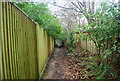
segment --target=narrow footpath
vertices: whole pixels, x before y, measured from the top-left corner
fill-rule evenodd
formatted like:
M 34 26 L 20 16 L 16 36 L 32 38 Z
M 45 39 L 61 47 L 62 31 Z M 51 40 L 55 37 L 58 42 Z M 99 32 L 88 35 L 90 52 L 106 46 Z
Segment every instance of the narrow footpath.
M 64 75 L 65 70 L 64 72 L 63 67 L 64 62 L 66 59 L 66 49 L 64 48 L 55 48 L 55 50 L 48 63 L 44 74 L 43 79 L 62 79 Z
M 85 75 L 90 71 L 87 71 L 84 69 L 86 65 L 83 65 L 83 61 L 84 62 L 86 62 L 86 60 L 82 58 L 85 57 L 90 57 L 86 54 L 85 56 L 85 54 L 81 56 L 77 56 L 73 57 L 66 55 L 68 54 L 66 49 L 64 48 L 55 48 L 55 50 L 51 57 L 52 58 L 50 58 L 45 71 L 43 75 L 42 79 L 93 79 L 94 77 L 94 75 L 86 76 Z M 81 64 L 82 62 L 82 65 L 79 64 Z

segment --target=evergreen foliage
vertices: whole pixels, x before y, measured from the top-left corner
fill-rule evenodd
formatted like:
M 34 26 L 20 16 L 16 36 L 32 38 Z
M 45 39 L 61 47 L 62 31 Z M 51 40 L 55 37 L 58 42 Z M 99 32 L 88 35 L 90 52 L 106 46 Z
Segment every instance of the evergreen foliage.
M 55 38 L 58 39 L 60 39 L 62 34 L 62 29 L 61 25 L 58 20 L 58 18 L 52 15 L 48 8 L 47 4 L 43 3 L 28 2 L 23 2 L 25 3 L 17 3 L 18 6 L 24 11 L 25 11 L 26 14 L 36 22 L 48 32 L 48 34 L 49 34 Z

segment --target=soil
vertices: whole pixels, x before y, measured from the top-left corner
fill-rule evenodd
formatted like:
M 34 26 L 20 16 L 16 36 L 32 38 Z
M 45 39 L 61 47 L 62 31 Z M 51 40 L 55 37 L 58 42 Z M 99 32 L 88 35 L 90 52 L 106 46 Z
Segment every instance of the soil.
M 94 79 L 94 75 L 92 75 L 92 74 L 88 76 L 88 74 L 86 77 L 86 74 L 91 70 L 87 70 L 83 69 L 87 66 L 85 65 L 79 65 L 80 62 L 80 64 L 87 61 L 88 62 L 87 60 L 83 59 L 83 57 L 89 57 L 88 54 L 84 53 L 84 49 L 82 52 L 85 54 L 82 55 L 68 56 L 67 50 L 64 48 L 55 48 L 55 50 L 50 59 L 48 63 L 45 71 L 43 75 L 42 79 Z
M 66 49 L 64 48 L 55 48 L 55 50 L 48 63 L 44 74 L 47 76 L 43 76 L 43 79 L 62 79 L 63 75 L 64 77 L 64 72 L 63 68 L 62 64 L 63 66 L 65 59 L 66 61 L 67 56 L 66 58 Z

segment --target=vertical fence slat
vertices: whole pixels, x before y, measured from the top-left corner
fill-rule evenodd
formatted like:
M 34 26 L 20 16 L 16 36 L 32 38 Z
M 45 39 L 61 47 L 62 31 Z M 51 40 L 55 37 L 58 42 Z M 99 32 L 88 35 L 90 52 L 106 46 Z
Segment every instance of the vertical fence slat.
M 3 51 L 2 48 L 2 42 L 3 44 L 2 40 L 3 34 L 2 35 L 3 28 L 2 15 L 3 17 L 2 12 L 2 0 L 0 0 L 0 78 L 3 79 L 3 68 L 2 63 L 3 65 L 2 56 Z
M 9 40 L 8 36 L 9 32 L 8 33 L 9 25 L 9 18 L 8 7 L 8 3 L 5 3 L 5 12 L 6 18 L 5 16 L 5 21 L 4 21 L 6 25 L 5 28 L 5 33 L 4 31 L 5 35 L 5 41 L 6 51 L 5 49 L 6 53 L 6 58 L 7 64 L 6 62 L 7 66 L 7 76 L 8 74 L 7 78 L 10 79 L 11 77 L 11 72 L 9 71 L 11 71 L 10 67 L 10 63 L 9 52 Z M 7 16 L 7 14 L 8 14 L 8 15 Z
M 18 33 L 17 35 L 18 31 L 18 28 L 17 30 L 18 24 L 18 20 L 19 22 L 18 17 L 18 12 L 16 8 L 15 9 L 13 5 L 15 16 L 15 24 L 14 22 L 15 26 L 14 32 L 15 40 L 15 50 L 16 58 L 15 56 L 16 62 L 15 61 L 16 67 L 16 79 L 18 79 L 19 75 L 18 71 L 19 73 L 19 68 L 18 59 L 19 61 L 18 56 Z
M 10 3 L 10 18 L 11 28 L 10 33 L 11 31 L 11 51 L 12 63 L 12 67 L 13 75 L 12 73 L 13 77 L 14 78 L 15 78 L 14 65 L 15 65 L 14 56 L 14 51 L 13 47 L 14 45 L 13 40 L 14 42 L 13 33 L 13 18 L 12 9 L 12 5 Z
M 12 34 L 12 39 L 11 37 L 12 41 L 11 39 L 12 43 L 12 54 L 13 66 L 13 75 L 14 77 L 12 78 L 16 78 L 16 63 L 15 65 L 16 62 L 16 58 L 15 60 L 16 55 L 15 50 L 15 41 L 14 43 L 15 39 L 14 36 L 14 32 L 15 24 L 14 26 L 15 21 L 14 14 L 15 16 L 12 4 L 11 7 L 11 16 L 12 28 L 11 32 Z
M 14 78 L 13 67 L 14 64 L 13 59 L 15 58 L 12 58 L 12 44 L 13 46 L 12 41 L 12 32 L 11 34 L 12 30 L 12 26 L 11 13 L 11 5 L 12 4 L 8 3 L 8 7 L 9 19 L 9 23 L 8 32 L 9 46 L 9 52 L 10 64 L 11 76 L 12 80 Z
M 7 44 L 8 42 L 7 46 L 8 50 L 7 48 L 8 54 L 7 52 L 8 61 L 9 71 L 10 69 L 9 73 L 10 71 L 10 78 L 12 78 L 12 68 L 11 59 L 11 55 L 10 42 L 11 42 L 10 37 L 10 19 L 9 21 L 10 17 L 9 9 L 10 11 L 9 7 L 9 3 L 7 3 L 6 7 L 7 5 L 6 9 L 7 7 L 7 19 L 6 19 L 7 21 L 6 25 L 7 23 L 7 41 L 8 39 Z
M 5 55 L 6 57 L 5 50 L 5 37 L 4 33 L 5 29 L 4 31 L 5 27 L 5 25 L 6 25 L 4 21 L 5 21 L 5 8 L 4 4 L 5 6 L 4 2 L 2 5 L 2 9 L 3 15 L 2 13 L 3 19 L 2 17 L 3 22 L 1 23 L 3 23 L 3 27 L 1 27 L 2 38 L 1 42 L 2 40 L 2 48 L 1 46 L 2 50 L 2 65 L 3 69 L 2 67 L 3 73 L 3 77 L 2 75 L 3 79 L 6 78 L 7 78 L 7 71 L 6 64 L 6 60 Z

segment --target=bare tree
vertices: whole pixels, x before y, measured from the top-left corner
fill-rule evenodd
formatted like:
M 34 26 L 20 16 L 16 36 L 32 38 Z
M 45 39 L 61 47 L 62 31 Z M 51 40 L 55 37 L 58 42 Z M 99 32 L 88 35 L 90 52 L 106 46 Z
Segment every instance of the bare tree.
M 81 1 L 81 0 L 74 0 L 74 1 L 71 1 L 71 0 L 66 0 L 66 3 L 69 4 L 67 6 L 61 6 L 61 5 L 53 4 L 53 3 L 50 3 L 50 4 L 53 4 L 54 6 L 57 6 L 64 9 L 64 10 L 72 10 L 73 12 L 82 13 L 85 17 L 87 19 L 88 23 L 91 23 L 91 21 L 94 21 L 94 19 L 88 15 L 88 12 L 89 14 L 94 14 L 94 11 L 95 11 L 95 1 L 93 0 L 92 1 L 88 0 L 88 1 L 83 0 Z M 71 6 L 68 6 L 69 5 L 71 4 Z M 73 5 L 73 6 L 72 6 Z

